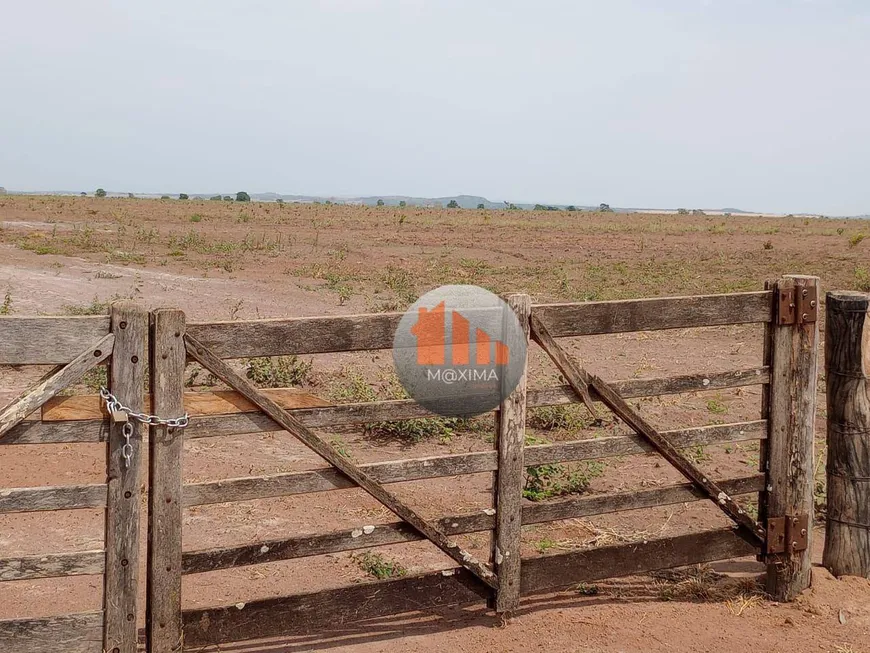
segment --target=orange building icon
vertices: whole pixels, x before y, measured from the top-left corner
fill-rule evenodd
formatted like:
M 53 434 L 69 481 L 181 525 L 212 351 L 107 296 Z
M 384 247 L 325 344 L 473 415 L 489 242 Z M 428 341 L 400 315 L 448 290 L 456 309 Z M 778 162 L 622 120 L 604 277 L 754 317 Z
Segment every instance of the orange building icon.
M 445 361 L 446 346 L 445 337 L 445 304 L 442 300 L 432 311 L 424 307 L 418 307 L 418 320 L 410 330 L 417 339 L 417 361 L 419 365 L 443 365 Z
M 410 330 L 417 340 L 417 364 L 422 365 L 444 365 L 447 358 L 446 319 L 447 313 L 444 300 L 432 309 L 418 307 L 418 320 Z M 450 357 L 452 365 L 469 365 L 471 360 L 471 347 L 472 341 L 470 335 L 471 326 L 469 320 L 457 311 L 450 311 L 451 319 L 451 353 Z M 487 332 L 479 328 L 475 328 L 475 364 L 480 365 L 490 365 L 493 359 L 491 350 L 494 344 L 495 354 L 494 359 L 496 365 L 507 365 L 509 361 L 509 347 L 499 340 L 493 341 Z

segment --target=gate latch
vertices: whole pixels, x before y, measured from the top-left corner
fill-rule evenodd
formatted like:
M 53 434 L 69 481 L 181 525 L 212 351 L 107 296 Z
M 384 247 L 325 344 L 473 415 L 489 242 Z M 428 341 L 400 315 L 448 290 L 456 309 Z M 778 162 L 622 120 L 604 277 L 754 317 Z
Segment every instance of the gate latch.
M 818 311 L 817 287 L 813 286 L 806 287 L 796 287 L 786 290 L 778 290 L 777 295 L 777 324 L 782 325 L 812 323 L 817 321 Z
M 770 554 L 802 551 L 808 549 L 808 538 L 809 520 L 808 515 L 804 515 L 768 518 L 767 523 L 767 534 L 766 553 Z

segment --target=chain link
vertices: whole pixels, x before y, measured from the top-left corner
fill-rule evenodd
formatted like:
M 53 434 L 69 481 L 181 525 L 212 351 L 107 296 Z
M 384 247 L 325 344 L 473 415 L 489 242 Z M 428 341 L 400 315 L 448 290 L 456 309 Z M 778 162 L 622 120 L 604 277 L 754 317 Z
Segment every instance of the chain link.
M 129 469 L 133 454 L 133 447 L 131 443 L 131 437 L 133 434 L 133 427 L 132 423 L 128 421 L 123 424 L 122 433 L 125 439 L 125 443 L 122 448 L 122 455 L 125 461 L 125 467 Z
M 104 387 L 100 387 L 100 397 L 105 401 L 107 410 L 110 414 L 119 411 L 127 413 L 128 417 L 141 423 L 153 426 L 166 426 L 170 428 L 184 428 L 188 426 L 189 422 L 189 416 L 186 412 L 182 417 L 168 418 L 161 418 L 158 416 L 145 413 L 136 412 L 124 405 L 112 394 Z

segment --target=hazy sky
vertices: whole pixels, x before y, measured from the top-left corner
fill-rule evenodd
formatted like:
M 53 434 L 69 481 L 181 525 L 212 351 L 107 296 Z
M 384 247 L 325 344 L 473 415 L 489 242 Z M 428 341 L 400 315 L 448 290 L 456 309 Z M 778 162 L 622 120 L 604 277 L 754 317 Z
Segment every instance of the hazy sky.
M 335 195 L 424 195 L 480 194 L 496 200 L 654 207 L 731 207 L 782 212 L 870 213 L 870 3 L 865 0 L 319 0 L 151 0 L 147 2 L 34 0 L 3 3 L 0 43 L 0 186 L 18 190 L 61 189 L 148 192 L 264 192 Z

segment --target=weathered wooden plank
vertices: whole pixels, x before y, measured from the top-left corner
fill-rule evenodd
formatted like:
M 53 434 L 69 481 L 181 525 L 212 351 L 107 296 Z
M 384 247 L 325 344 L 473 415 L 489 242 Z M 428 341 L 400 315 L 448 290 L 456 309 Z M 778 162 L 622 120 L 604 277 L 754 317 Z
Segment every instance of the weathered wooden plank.
M 706 495 L 689 482 L 655 489 L 626 493 L 573 497 L 559 501 L 528 504 L 523 507 L 523 523 L 537 523 L 660 506 L 701 501 L 706 499 Z M 765 481 L 763 473 L 745 477 L 724 479 L 717 481 L 725 491 L 735 495 L 742 495 L 763 489 Z
M 371 618 L 481 601 L 486 594 L 486 587 L 470 573 L 461 568 L 389 581 L 366 583 L 342 588 L 280 598 L 261 600 L 223 607 L 184 611 L 185 649 L 264 637 L 318 632 Z
M 849 575 L 870 578 L 870 293 L 828 292 L 826 304 L 826 336 L 825 340 L 827 409 L 827 517 L 823 564 L 835 576 Z
M 59 422 L 45 423 L 40 420 L 28 419 L 15 426 L 0 439 L 0 448 L 4 445 L 69 443 L 84 443 L 107 442 L 109 437 L 109 422 L 105 420 L 92 420 L 76 422 Z
M 148 536 L 149 540 L 146 628 L 150 651 L 171 652 L 180 651 L 182 646 L 181 603 L 182 506 L 181 497 L 183 454 L 183 430 L 158 426 L 150 428 L 150 478 Z M 152 312 L 151 391 L 155 412 L 170 417 L 184 413 L 183 399 L 186 350 L 183 338 L 185 331 L 185 314 L 180 310 L 166 309 Z
M 433 417 L 432 413 L 411 399 L 351 404 L 321 408 L 293 410 L 293 415 L 310 428 L 323 428 L 345 425 L 371 423 L 418 418 Z M 631 398 L 745 386 L 765 383 L 769 378 L 768 369 L 761 367 L 706 375 L 697 374 L 658 379 L 616 381 L 613 385 L 624 397 Z M 282 430 L 269 416 L 261 414 L 246 414 L 217 418 L 213 417 L 193 418 L 185 433 L 186 438 L 210 437 Z M 551 388 L 527 391 L 527 404 L 528 408 L 575 403 L 579 400 L 568 384 Z M 596 392 L 591 391 L 593 401 L 601 401 Z
M 259 542 L 252 544 L 185 552 L 183 556 L 183 574 L 191 574 L 241 566 L 260 564 L 282 560 L 354 550 L 363 548 L 421 540 L 421 536 L 404 522 L 391 522 L 385 524 L 369 525 L 330 533 Z M 613 512 L 699 501 L 707 498 L 691 484 L 687 483 L 655 489 L 609 495 L 581 496 L 555 502 L 525 503 L 522 507 L 522 523 L 529 524 L 591 516 Z M 491 511 L 444 517 L 436 522 L 447 535 L 454 535 L 493 530 L 496 520 Z M 754 476 L 721 480 L 722 487 L 736 495 L 762 490 L 766 476 L 758 474 Z
M 320 408 L 294 410 L 292 414 L 310 428 L 325 428 L 345 425 L 371 423 L 419 418 L 432 417 L 432 413 L 411 399 L 390 401 L 350 404 Z M 711 374 L 694 374 L 668 378 L 618 381 L 613 384 L 625 398 L 633 398 L 745 386 L 765 383 L 769 378 L 768 369 L 762 367 Z M 253 433 L 280 430 L 279 426 L 267 416 L 262 414 L 247 414 L 218 418 L 193 418 L 185 434 L 185 438 L 194 438 Z M 527 404 L 528 408 L 575 403 L 579 400 L 568 384 L 551 388 L 527 391 Z M 592 401 L 600 401 L 600 397 L 592 390 Z
M 629 544 L 578 551 L 559 555 L 545 556 L 524 560 L 522 586 L 522 594 L 547 591 L 580 583 L 643 573 L 660 569 L 664 569 L 752 555 L 760 550 L 749 544 L 732 529 L 720 529 L 705 532 L 652 540 Z
M 769 381 L 769 369 L 764 367 L 707 374 L 694 374 L 663 378 L 619 380 L 609 384 L 625 398 L 634 398 L 658 396 L 764 384 Z M 528 407 L 535 407 L 576 403 L 580 400 L 569 384 L 555 387 L 528 391 Z M 602 397 L 590 386 L 589 391 L 592 402 L 602 402 Z
M 242 566 L 334 553 L 390 544 L 417 541 L 425 539 L 409 525 L 403 522 L 391 522 L 386 524 L 366 525 L 330 533 L 266 541 L 243 545 L 185 552 L 182 558 L 183 574 L 192 574 Z M 494 515 L 482 513 L 443 518 L 435 522 L 442 531 L 450 535 L 492 530 L 495 520 Z
M 291 434 L 354 482 L 379 502 L 412 526 L 445 553 L 493 589 L 498 588 L 498 580 L 495 574 L 471 554 L 445 535 L 397 497 L 388 491 L 364 469 L 341 455 L 331 446 L 287 412 L 262 394 L 246 380 L 234 372 L 229 366 L 190 336 L 186 334 L 184 338 L 188 354 L 232 388 L 240 392 L 257 405 Z
M 628 434 L 571 442 L 562 442 L 549 445 L 538 445 L 526 448 L 526 465 L 548 464 L 554 462 L 603 458 L 641 453 L 653 453 L 657 452 L 643 437 L 632 434 Z M 766 426 L 766 420 L 756 420 L 747 422 L 687 428 L 660 432 L 669 438 L 676 447 L 683 448 L 765 438 L 763 431 Z
M 257 407 L 237 392 L 226 390 L 204 392 L 184 392 L 184 411 L 193 416 L 225 415 L 241 413 L 260 412 Z M 98 395 L 73 395 L 75 396 L 56 397 L 43 404 L 41 418 L 43 422 L 78 420 L 97 420 L 106 418 L 105 405 Z M 262 389 L 261 392 L 272 399 L 279 405 L 287 409 L 322 407 L 331 405 L 328 401 L 298 388 L 278 388 L 274 389 Z M 143 407 L 146 412 L 151 412 L 151 399 L 147 397 Z
M 528 364 L 526 358 L 522 374 L 515 388 L 500 404 L 496 419 L 497 468 L 494 481 L 494 500 L 496 512 L 495 532 L 493 538 L 492 562 L 499 579 L 499 588 L 495 593 L 493 606 L 497 612 L 508 615 L 518 607 L 520 596 L 521 541 L 522 515 L 522 493 L 524 481 L 524 450 L 526 415 L 526 391 Z M 507 297 L 507 303 L 516 315 L 524 332 L 526 349 L 528 347 L 531 301 L 529 295 L 518 294 Z
M 697 374 L 655 379 L 617 381 L 613 384 L 623 397 L 632 398 L 763 384 L 769 382 L 769 372 L 766 366 L 705 375 Z M 292 414 L 310 428 L 320 428 L 425 417 L 431 417 L 432 413 L 412 400 L 391 401 L 351 404 L 309 409 L 295 409 Z M 69 422 L 43 422 L 35 420 L 27 420 L 14 427 L 0 440 L 0 446 L 7 444 L 24 444 L 102 442 L 107 440 L 107 423 L 104 419 Z M 194 417 L 185 432 L 185 438 L 195 438 L 277 431 L 282 429 L 271 418 L 261 413 L 245 413 L 225 416 Z M 558 387 L 527 391 L 527 407 L 568 404 L 578 400 L 568 384 Z M 598 400 L 597 395 L 592 391 L 593 400 Z
M 106 553 L 102 550 L 89 551 L 70 553 L 35 555 L 12 558 L 0 558 L 0 581 L 6 581 L 80 575 L 97 575 L 103 573 Z
M 87 612 L 77 614 L 27 619 L 12 619 L 0 620 L 0 650 L 4 653 L 103 653 L 103 612 Z
M 186 485 L 183 492 L 184 505 L 188 507 L 205 504 L 238 501 L 349 488 L 356 486 L 334 469 L 324 468 L 316 470 L 212 481 Z M 497 464 L 495 451 L 483 451 L 470 453 L 367 464 L 360 466 L 379 483 L 393 483 L 412 480 L 495 471 Z M 529 466 L 568 461 L 647 453 L 654 450 L 642 437 L 635 434 L 627 434 L 608 437 L 525 447 L 525 465 Z M 679 448 L 766 438 L 767 422 L 763 420 L 731 424 L 708 426 L 662 432 Z
M 771 313 L 770 292 L 756 292 L 715 295 L 541 305 L 534 306 L 533 311 L 549 324 L 555 337 L 763 322 L 769 321 Z M 383 349 L 392 347 L 395 331 L 402 317 L 402 312 L 345 316 L 192 323 L 188 327 L 188 333 L 221 358 L 233 358 Z
M 318 632 L 369 619 L 391 615 L 422 612 L 438 607 L 476 603 L 487 595 L 486 588 L 462 568 L 388 581 L 369 583 L 282 598 L 260 600 L 232 606 L 184 611 L 185 647 L 199 647 L 278 635 L 295 635 Z M 645 573 L 651 571 L 748 555 L 757 551 L 730 530 L 725 529 L 642 542 L 587 550 L 523 560 L 522 587 L 524 593 L 544 592 L 557 588 L 614 577 Z
M 6 488 L 0 489 L 0 514 L 9 513 L 54 510 L 65 510 L 91 508 L 105 508 L 107 499 L 107 486 L 103 484 L 93 484 L 89 485 L 36 487 L 30 488 Z
M 109 316 L 43 317 L 13 317 L 5 316 L 0 318 L 0 365 L 65 365 L 77 357 L 84 350 L 96 347 L 96 343 L 105 337 L 109 332 Z
M 139 534 L 140 470 L 144 453 L 142 449 L 142 427 L 138 422 L 130 421 L 132 453 L 131 461 L 127 467 L 123 453 L 125 442 L 121 424 L 113 424 L 107 447 L 107 463 L 106 554 L 104 584 L 104 649 L 120 653 L 135 653 L 138 641 L 136 620 L 139 567 Z M 148 336 L 148 312 L 131 302 L 115 303 L 111 308 L 111 329 L 116 341 L 109 372 L 109 385 L 111 391 L 121 403 L 135 411 L 142 410 Z
M 383 349 L 392 347 L 394 335 L 403 314 L 393 313 L 301 318 L 282 318 L 247 321 L 231 321 L 188 324 L 188 333 L 220 358 L 233 358 Z
M 86 372 L 93 368 L 112 354 L 115 338 L 112 333 L 102 338 L 93 348 L 78 353 L 79 355 L 58 371 L 52 374 L 25 392 L 0 412 L 0 439 L 17 424 L 47 401 L 67 387 L 82 378 Z
M 769 431 L 768 443 L 769 461 L 767 507 L 769 517 L 808 515 L 811 524 L 813 517 L 813 457 L 817 371 L 818 321 L 783 326 L 776 321 L 773 325 Z M 790 601 L 811 584 L 812 527 L 807 531 L 808 549 L 796 553 L 789 547 L 785 553 L 768 555 L 767 591 L 778 601 Z M 798 292 L 818 290 L 818 277 L 790 276 L 778 281 L 774 292 Z
M 554 337 L 578 336 L 639 331 L 769 322 L 771 318 L 771 291 L 765 291 L 724 294 L 654 298 L 563 304 L 535 305 L 532 313 L 548 325 Z

